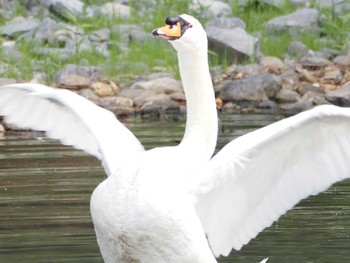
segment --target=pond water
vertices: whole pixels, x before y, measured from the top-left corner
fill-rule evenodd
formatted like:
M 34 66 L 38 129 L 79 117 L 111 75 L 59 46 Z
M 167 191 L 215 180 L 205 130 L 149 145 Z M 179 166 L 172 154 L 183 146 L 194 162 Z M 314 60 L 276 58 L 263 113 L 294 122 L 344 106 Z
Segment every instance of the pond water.
M 0 140 L 0 262 L 78 262 L 82 263 L 95 262 L 103 262 L 97 245 L 89 210 L 89 202 L 92 191 L 106 176 L 97 160 L 79 151 L 61 145 L 55 141 L 44 138 L 42 133 L 28 132 L 18 132 L 8 133 Z M 302 202 L 240 251 L 232 253 L 229 258 L 222 258 L 218 262 L 258 262 L 266 257 L 270 257 L 269 263 L 294 262 L 350 262 L 350 181 L 348 180 L 336 185 L 321 195 L 307 199 Z M 185 125 L 183 120 L 177 121 L 161 121 L 143 120 L 137 119 L 125 120 L 129 127 L 140 139 L 147 148 L 166 145 L 174 145 L 181 139 Z M 220 115 L 221 125 L 218 149 L 234 138 L 282 118 L 275 115 L 228 115 Z

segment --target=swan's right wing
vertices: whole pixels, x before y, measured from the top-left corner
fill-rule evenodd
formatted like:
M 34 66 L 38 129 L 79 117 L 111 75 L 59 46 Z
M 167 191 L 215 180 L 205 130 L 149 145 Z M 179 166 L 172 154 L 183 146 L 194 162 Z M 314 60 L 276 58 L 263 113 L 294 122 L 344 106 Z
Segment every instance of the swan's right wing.
M 228 255 L 232 248 L 238 250 L 290 209 L 302 199 L 323 191 L 336 182 L 350 177 L 350 109 L 328 106 L 321 106 L 314 109 L 283 120 L 242 136 L 226 145 L 207 165 L 201 169 L 194 181 L 192 192 L 196 200 L 196 209 L 212 250 L 215 256 Z
M 137 138 L 121 123 L 117 119 L 113 113 L 98 106 L 86 99 L 68 90 L 60 89 L 55 89 L 39 84 L 25 83 L 23 84 L 13 84 L 0 87 L 0 115 L 5 116 L 5 122 L 9 123 L 21 128 L 45 131 L 47 136 L 51 138 L 60 140 L 62 144 L 69 145 L 86 152 L 100 159 L 108 176 L 116 171 L 126 158 L 130 158 L 134 154 L 145 150 Z

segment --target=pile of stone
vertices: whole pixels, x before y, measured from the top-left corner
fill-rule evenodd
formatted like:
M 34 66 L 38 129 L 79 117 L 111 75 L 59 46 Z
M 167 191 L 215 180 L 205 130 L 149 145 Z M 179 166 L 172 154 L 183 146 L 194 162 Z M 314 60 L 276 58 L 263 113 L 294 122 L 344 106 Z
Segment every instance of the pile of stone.
M 291 43 L 284 61 L 274 57 L 267 57 L 259 52 L 259 37 L 248 34 L 245 30 L 245 24 L 241 19 L 232 17 L 232 11 L 229 5 L 221 1 L 207 0 L 193 0 L 192 12 L 209 19 L 205 26 L 209 41 L 209 47 L 221 57 L 233 64 L 224 73 L 213 70 L 213 81 L 219 109 L 228 111 L 281 112 L 294 113 L 308 109 L 316 105 L 330 103 L 343 106 L 350 106 L 350 56 L 337 50 L 325 49 L 314 52 L 298 41 Z M 127 1 L 120 0 L 97 6 L 86 6 L 78 0 L 41 0 L 39 4 L 34 4 L 30 1 L 25 1 L 28 5 L 28 17 L 17 17 L 0 28 L 0 34 L 7 38 L 3 43 L 3 56 L 17 59 L 22 56 L 16 48 L 17 41 L 34 41 L 33 52 L 43 55 L 58 53 L 63 62 L 75 51 L 77 41 L 80 49 L 93 49 L 108 58 L 110 49 L 116 45 L 127 52 L 130 40 L 137 41 L 141 45 L 144 40 L 152 41 L 151 36 L 138 25 L 124 24 L 115 25 L 111 28 L 103 28 L 90 34 L 85 34 L 83 29 L 69 23 L 70 15 L 80 15 L 84 12 L 91 16 L 110 16 L 117 15 L 127 17 L 131 15 Z M 171 73 L 155 73 L 126 83 L 104 79 L 102 69 L 91 66 L 66 65 L 56 74 L 53 86 L 60 88 L 68 88 L 119 115 L 127 115 L 137 113 L 161 116 L 186 112 L 185 99 L 180 81 L 175 79 Z M 307 5 L 294 13 L 267 21 L 265 27 L 272 35 L 282 31 L 287 31 L 291 34 L 301 31 L 306 32 L 319 32 L 321 27 L 319 10 L 306 7 L 310 1 L 292 0 L 295 5 Z M 132 1 L 139 12 L 144 12 L 155 7 L 157 1 Z M 14 1 L 3 1 L 8 4 L 0 5 L 0 15 L 6 17 L 6 11 Z M 110 34 L 117 34 L 121 37 L 119 43 L 111 43 Z M 252 60 L 258 57 L 258 64 L 238 65 L 243 61 Z M 0 79 L 0 85 L 17 82 L 21 80 L 7 79 Z M 350 4 L 340 1 L 342 8 L 337 11 L 350 10 Z M 43 82 L 42 73 L 38 72 L 32 81 Z M 270 4 L 278 6 L 283 0 L 265 1 Z M 332 4 L 332 1 L 319 0 L 320 5 Z M 49 46 L 57 42 L 61 43 L 59 48 Z M 6 69 L 6 65 L 0 65 L 0 73 Z M 125 65 L 117 61 L 115 66 Z M 39 12 L 44 18 L 38 19 Z

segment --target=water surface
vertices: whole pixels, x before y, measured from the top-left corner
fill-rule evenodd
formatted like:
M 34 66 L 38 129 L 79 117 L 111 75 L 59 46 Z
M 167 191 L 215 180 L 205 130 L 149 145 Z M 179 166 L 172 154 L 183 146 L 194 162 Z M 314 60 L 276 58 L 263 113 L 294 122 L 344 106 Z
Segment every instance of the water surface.
M 98 249 L 89 210 L 89 202 L 92 191 L 105 177 L 103 170 L 96 159 L 72 148 L 63 146 L 53 140 L 43 138 L 43 133 L 27 132 L 7 133 L 0 141 L 0 262 L 81 262 L 103 262 Z M 321 195 L 307 199 L 302 202 L 240 251 L 232 253 L 230 257 L 220 259 L 220 262 L 257 262 L 266 257 L 270 257 L 269 262 L 350 262 L 350 180 L 336 185 Z M 174 145 L 181 139 L 185 125 L 183 121 L 174 122 L 133 119 L 126 121 L 128 125 L 148 149 L 157 146 Z M 268 115 L 228 115 L 221 115 L 221 132 L 218 143 L 218 149 L 236 137 L 280 119 L 282 116 Z

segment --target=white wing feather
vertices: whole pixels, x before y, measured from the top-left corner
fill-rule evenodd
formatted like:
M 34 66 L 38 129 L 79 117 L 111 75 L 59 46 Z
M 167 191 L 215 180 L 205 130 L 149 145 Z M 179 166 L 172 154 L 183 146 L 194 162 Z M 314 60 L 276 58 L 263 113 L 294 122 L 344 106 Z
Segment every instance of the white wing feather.
M 100 159 L 108 176 L 116 171 L 125 159 L 140 151 L 145 151 L 138 139 L 121 123 L 117 119 L 114 114 L 98 106 L 86 99 L 68 90 L 59 89 L 55 89 L 39 84 L 26 83 L 24 84 L 13 84 L 0 87 L 0 115 L 4 116 L 7 123 L 15 125 L 20 128 L 32 129 L 36 130 L 45 131 L 48 137 L 60 140 L 62 144 L 69 145 L 82 150 Z
M 212 250 L 215 256 L 228 255 L 233 248 L 238 250 L 300 201 L 310 195 L 315 195 L 329 187 L 334 183 L 350 177 L 350 109 L 339 108 L 334 106 L 322 106 L 270 125 L 241 137 L 231 142 L 220 151 L 198 175 L 192 188 L 192 192 L 196 198 L 196 209 L 208 238 Z

